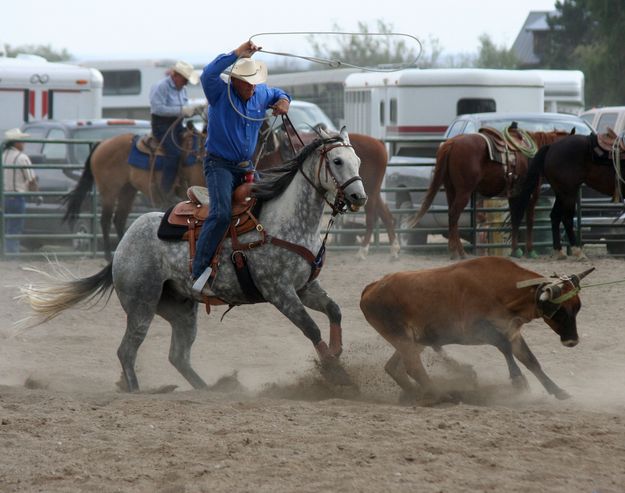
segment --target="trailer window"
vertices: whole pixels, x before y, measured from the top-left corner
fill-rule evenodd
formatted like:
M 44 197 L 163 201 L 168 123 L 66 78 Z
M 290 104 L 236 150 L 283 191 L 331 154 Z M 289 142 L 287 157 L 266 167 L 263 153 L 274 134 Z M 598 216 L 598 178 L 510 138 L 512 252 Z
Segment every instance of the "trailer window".
M 470 98 L 466 98 L 458 100 L 457 105 L 457 115 L 469 114 L 471 113 L 496 112 L 496 102 L 492 99 Z
M 103 80 L 103 95 L 136 95 L 141 93 L 141 72 L 138 70 L 102 70 Z
M 397 98 L 391 98 L 390 101 L 390 111 L 389 120 L 390 124 L 397 124 L 398 119 L 397 110 Z
M 46 162 L 63 163 L 67 162 L 67 144 L 63 143 L 44 143 L 43 152 Z M 51 129 L 46 138 L 49 140 L 66 139 L 65 132 L 61 129 Z

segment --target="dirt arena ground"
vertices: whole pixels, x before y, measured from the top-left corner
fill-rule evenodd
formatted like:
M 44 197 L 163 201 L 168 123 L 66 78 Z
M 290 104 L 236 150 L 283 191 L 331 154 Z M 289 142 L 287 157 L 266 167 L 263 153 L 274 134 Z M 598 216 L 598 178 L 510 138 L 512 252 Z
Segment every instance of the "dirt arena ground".
M 351 492 L 555 492 L 620 493 L 625 491 L 625 330 L 623 324 L 625 282 L 584 288 L 578 324 L 581 341 L 577 348 L 565 348 L 543 322 L 532 322 L 523 329 L 526 339 L 548 375 L 573 396 L 562 402 L 548 396 L 532 375 L 524 369 L 531 388 L 520 395 L 510 388 L 504 359 L 495 348 L 448 346 L 448 352 L 462 362 L 472 364 L 478 376 L 478 388 L 470 392 L 461 376 L 448 373 L 429 350 L 425 356 L 430 374 L 443 386 L 465 390 L 465 403 L 433 407 L 399 406 L 398 389 L 382 369 L 392 350 L 363 319 L 358 304 L 363 286 L 389 272 L 448 264 L 446 256 L 403 255 L 399 262 L 390 262 L 385 252 L 372 254 L 367 262 L 357 261 L 352 252 L 330 252 L 320 280 L 344 310 L 344 365 L 361 390 L 359 395 L 330 387 L 322 382 L 315 364 L 313 347 L 304 336 L 271 306 L 237 307 L 220 323 L 221 307 L 210 316 L 201 313 L 199 335 L 192 351 L 195 368 L 214 388 L 209 391 L 193 391 L 167 361 L 170 329 L 162 320 L 156 320 L 139 354 L 138 373 L 143 392 L 132 396 L 116 391 L 120 370 L 115 353 L 124 329 L 124 315 L 114 295 L 105 307 L 68 311 L 52 321 L 31 329 L 17 329 L 13 324 L 29 314 L 28 307 L 16 301 L 17 287 L 37 278 L 13 262 L 0 262 L 2 319 L 0 333 L 0 491 L 88 492 L 318 492 L 322 491 Z M 592 263 L 598 270 L 583 281 L 586 285 L 625 279 L 625 261 L 595 255 L 589 263 L 521 260 L 521 264 L 543 274 L 580 272 Z M 63 261 L 75 273 L 84 276 L 102 268 L 102 260 Z M 149 392 L 167 383 L 179 386 L 168 395 Z M 45 267 L 45 262 L 27 261 L 28 266 Z M 327 324 L 321 316 L 317 318 L 327 335 Z

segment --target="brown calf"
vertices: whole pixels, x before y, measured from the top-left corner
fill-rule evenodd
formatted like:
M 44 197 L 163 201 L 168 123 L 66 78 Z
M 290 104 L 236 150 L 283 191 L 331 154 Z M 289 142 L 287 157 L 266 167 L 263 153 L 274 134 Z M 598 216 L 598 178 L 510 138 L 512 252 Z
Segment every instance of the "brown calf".
M 521 325 L 540 317 L 559 335 L 563 346 L 572 347 L 578 343 L 576 316 L 581 306 L 578 294 L 580 280 L 595 268 L 577 275 L 546 278 L 503 257 L 481 257 L 438 268 L 390 274 L 367 286 L 362 293 L 360 306 L 367 320 L 397 351 L 385 365 L 387 372 L 405 392 L 404 396 L 414 396 L 416 389 L 408 377 L 412 377 L 426 393 L 436 394 L 420 359 L 420 354 L 426 345 L 440 352 L 444 344 L 478 345 L 485 344 L 493 345 L 502 352 L 507 362 L 511 379 L 517 383 L 525 381 L 514 357 L 524 364 L 538 379 L 549 393 L 562 400 L 570 396 L 556 385 L 543 371 L 520 333 Z

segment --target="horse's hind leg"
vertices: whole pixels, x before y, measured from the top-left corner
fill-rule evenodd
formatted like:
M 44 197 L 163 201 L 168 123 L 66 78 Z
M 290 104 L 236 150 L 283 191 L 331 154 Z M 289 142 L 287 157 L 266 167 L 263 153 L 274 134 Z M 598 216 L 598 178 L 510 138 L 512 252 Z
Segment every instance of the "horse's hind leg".
M 125 233 L 127 219 L 131 211 L 132 207 L 137 191 L 132 185 L 126 184 L 122 189 L 119 195 L 113 221 L 119 242 Z
M 110 241 L 110 237 L 111 221 L 113 216 L 114 208 L 114 203 L 107 200 L 102 200 L 102 208 L 100 221 L 103 239 L 103 245 L 105 257 L 106 261 L 111 261 L 112 257 L 112 250 Z
M 449 206 L 448 215 L 449 227 L 448 250 L 449 250 L 451 259 L 464 258 L 466 255 L 461 240 L 458 223 L 461 215 L 471 199 L 471 192 L 465 192 L 454 194 L 453 190 L 446 190 L 447 198 Z
M 131 305 L 127 311 L 127 322 L 126 331 L 117 352 L 118 357 L 122 366 L 123 380 L 125 384 L 125 390 L 131 392 L 135 392 L 139 390 L 139 386 L 135 371 L 135 366 L 138 349 L 146 337 L 149 327 L 155 315 L 155 306 L 150 303 L 140 302 L 135 300 L 137 302 Z
M 159 303 L 157 313 L 170 323 L 172 328 L 172 334 L 169 355 L 169 360 L 173 366 L 177 369 L 193 388 L 198 389 L 204 389 L 208 386 L 203 379 L 195 372 L 191 366 L 190 357 L 192 344 L 194 343 L 197 331 L 197 303 L 189 299 L 182 299 L 167 293 L 167 287 L 165 287 L 163 295 Z
M 325 290 L 320 285 L 318 281 L 314 281 L 301 290 L 298 294 L 304 306 L 309 308 L 326 314 L 329 320 L 330 328 L 329 350 L 332 355 L 339 356 L 342 351 L 342 329 L 341 324 L 342 316 L 340 308 L 336 302 L 330 298 Z

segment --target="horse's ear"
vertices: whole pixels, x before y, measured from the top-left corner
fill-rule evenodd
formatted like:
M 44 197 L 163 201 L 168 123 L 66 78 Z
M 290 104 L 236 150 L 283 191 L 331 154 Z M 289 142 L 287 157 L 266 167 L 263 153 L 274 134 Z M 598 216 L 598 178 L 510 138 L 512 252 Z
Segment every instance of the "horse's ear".
M 576 129 L 577 128 L 573 127 L 570 132 L 569 135 L 575 135 L 576 131 Z
M 350 143 L 349 138 L 347 131 L 346 126 L 343 126 L 340 131 L 340 138 L 347 144 L 349 144 Z

